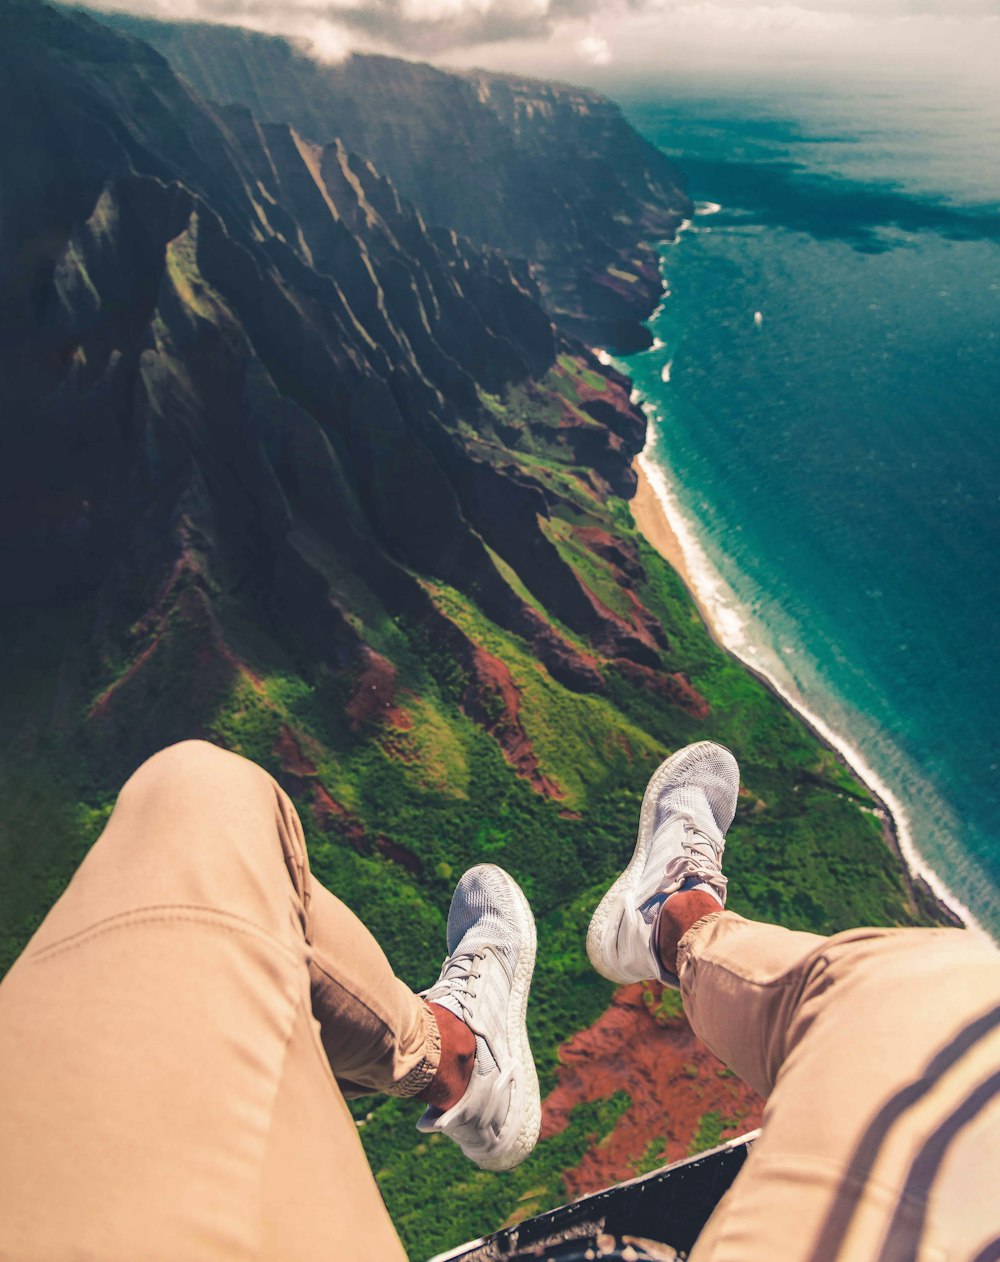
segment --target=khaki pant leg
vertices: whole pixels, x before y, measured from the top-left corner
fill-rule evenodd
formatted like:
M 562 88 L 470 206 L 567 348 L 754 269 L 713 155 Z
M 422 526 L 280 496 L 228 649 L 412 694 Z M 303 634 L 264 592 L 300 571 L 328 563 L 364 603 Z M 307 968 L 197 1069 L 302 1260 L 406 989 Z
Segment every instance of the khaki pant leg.
M 188 742 L 153 757 L 125 786 L 105 831 L 0 988 L 0 1256 L 8 1262 L 76 1257 L 112 1262 L 256 1259 L 404 1258 L 337 1086 L 312 1011 L 312 885 L 299 823 L 285 794 L 254 764 L 200 742 Z M 378 946 L 356 926 L 353 949 L 372 956 Z M 398 985 L 383 957 L 384 973 L 372 972 L 372 984 Z M 408 1045 L 404 1062 L 420 1061 L 423 1050 Z M 372 1056 L 384 1060 L 384 1036 Z
M 856 930 L 824 940 L 723 914 L 700 921 L 682 941 L 678 966 L 686 1006 L 693 1028 L 732 1068 L 769 1097 L 760 1139 L 694 1248 L 691 1262 L 834 1262 L 937 1262 L 1000 1257 L 1000 954 L 973 934 L 954 930 Z
M 314 881 L 311 914 L 313 956 L 311 966 L 313 1004 L 327 1057 L 344 1095 L 348 1098 L 378 1092 L 411 1097 L 425 1088 L 433 1078 L 440 1058 L 440 1034 L 430 1008 L 393 974 L 380 947 L 359 919 L 339 900 Z

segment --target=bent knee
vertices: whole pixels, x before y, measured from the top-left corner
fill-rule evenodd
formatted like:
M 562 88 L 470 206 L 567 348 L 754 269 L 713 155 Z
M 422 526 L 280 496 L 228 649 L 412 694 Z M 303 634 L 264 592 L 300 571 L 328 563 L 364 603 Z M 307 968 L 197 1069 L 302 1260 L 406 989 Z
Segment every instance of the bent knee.
M 269 781 L 268 773 L 252 761 L 205 740 L 189 739 L 164 748 L 141 764 L 122 789 L 122 795 L 153 789 L 160 791 L 167 787 L 171 792 L 182 793 L 186 790 L 220 792 L 228 785 L 234 784 L 243 787 L 256 780 Z

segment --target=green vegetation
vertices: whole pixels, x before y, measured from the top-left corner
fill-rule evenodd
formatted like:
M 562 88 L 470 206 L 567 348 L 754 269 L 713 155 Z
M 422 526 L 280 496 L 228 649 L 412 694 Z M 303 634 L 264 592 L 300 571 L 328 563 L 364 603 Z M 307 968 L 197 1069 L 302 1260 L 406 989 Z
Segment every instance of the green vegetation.
M 669 641 L 662 671 L 683 676 L 710 705 L 701 719 L 601 660 L 603 693 L 571 692 L 540 665 L 528 643 L 487 618 L 472 596 L 438 582 L 426 586 L 436 605 L 469 639 L 504 663 L 518 695 L 518 719 L 542 774 L 562 796 L 547 796 L 517 773 L 494 738 L 462 709 L 467 673 L 434 635 L 388 612 L 358 574 L 326 557 L 326 574 L 364 641 L 394 663 L 391 708 L 363 723 L 348 717 L 357 675 L 319 663 L 295 638 L 280 638 L 223 584 L 212 590 L 212 620 L 197 613 L 203 583 L 181 578 L 166 607 L 101 656 L 83 650 L 96 611 L 88 605 L 11 629 L 0 675 L 6 721 L 0 737 L 0 922 L 4 927 L 1 967 L 8 967 L 101 830 L 121 782 L 147 753 L 184 735 L 203 734 L 259 762 L 290 787 L 304 823 L 314 873 L 365 919 L 406 983 L 420 988 L 434 979 L 443 950 L 445 918 L 455 876 L 477 861 L 500 862 L 521 882 L 538 918 L 539 958 L 529 1017 L 544 1093 L 555 1085 L 560 1045 L 606 1010 L 613 988 L 590 969 L 582 944 L 591 910 L 629 852 L 645 781 L 664 754 L 694 739 L 717 738 L 731 747 L 742 762 L 744 789 L 731 839 L 728 867 L 734 910 L 825 933 L 860 923 L 903 924 L 920 922 L 864 790 L 778 699 L 713 642 L 678 577 L 635 531 L 627 504 L 613 499 L 602 505 L 564 458 L 553 417 L 584 385 L 596 390 L 604 380 L 571 358 L 539 385 L 485 400 L 489 416 L 509 434 L 525 475 L 544 483 L 555 504 L 546 528 L 565 562 L 623 618 L 630 611 L 612 564 L 588 548 L 575 528 L 594 524 L 636 554 L 642 573 L 634 594 L 661 622 Z M 543 1142 L 525 1166 L 505 1177 L 476 1172 L 449 1142 L 417 1135 L 414 1104 L 385 1098 L 352 1105 L 373 1168 L 408 1251 L 416 1258 L 559 1202 L 566 1196 L 561 1174 L 613 1129 L 628 1100 L 618 1096 L 575 1110 L 568 1130 Z M 691 1151 L 714 1145 L 729 1122 L 716 1111 L 703 1115 Z M 512 591 L 541 613 L 542 606 L 508 562 L 497 562 Z M 657 1021 L 674 1021 L 681 1013 L 679 995 L 648 999 Z M 636 1172 L 660 1163 L 656 1140 L 633 1158 Z M 333 818 L 314 808 L 320 789 L 341 812 Z M 305 768 L 289 773 L 287 740 L 291 738 Z M 225 629 L 225 653 L 213 648 L 220 626 Z
M 666 1136 L 659 1135 L 649 1142 L 641 1155 L 632 1162 L 633 1175 L 637 1177 L 653 1172 L 665 1164 L 664 1153 L 667 1146 L 667 1140 Z
M 360 1131 L 382 1193 L 412 1258 L 427 1257 L 433 1250 L 484 1234 L 504 1223 L 515 1222 L 567 1200 L 562 1172 L 575 1166 L 589 1148 L 609 1134 L 630 1103 L 628 1096 L 620 1091 L 609 1099 L 577 1107 L 565 1132 L 540 1142 L 530 1158 L 515 1170 L 501 1175 L 481 1171 L 470 1164 L 450 1141 L 439 1136 L 424 1137 L 413 1130 L 413 1104 L 392 1100 L 380 1106 Z M 441 1193 L 447 1187 L 447 1214 L 441 1214 Z
M 435 601 L 465 633 L 508 665 L 520 696 L 522 724 L 545 773 L 553 778 L 564 794 L 564 804 L 578 810 L 598 796 L 611 781 L 628 782 L 637 757 L 650 764 L 658 760 L 662 747 L 652 736 L 627 720 L 603 697 L 573 693 L 557 683 L 539 665 L 524 642 L 491 624 L 468 599 L 453 589 L 435 587 Z
M 643 1000 L 650 1013 L 659 1024 L 666 1024 L 683 1016 L 684 1010 L 682 997 L 679 991 L 665 986 L 661 995 L 657 999 L 650 985 L 646 985 L 643 992 Z
M 582 543 L 571 523 L 555 516 L 546 526 L 546 532 L 555 544 L 560 554 L 573 568 L 596 596 L 609 608 L 620 616 L 627 618 L 631 607 L 627 597 L 618 584 L 614 567 L 609 563 L 596 555 Z
M 599 393 L 605 393 L 607 389 L 607 379 L 591 369 L 587 368 L 585 364 L 579 357 L 565 353 L 558 356 L 557 365 L 564 378 L 569 378 L 568 392 L 575 403 L 579 398 L 579 386 L 574 383 L 581 383 L 590 390 Z
M 694 1155 L 718 1146 L 722 1142 L 724 1130 L 735 1128 L 737 1124 L 734 1119 L 724 1117 L 719 1110 L 711 1110 L 700 1117 L 697 1131 L 688 1148 L 688 1155 Z

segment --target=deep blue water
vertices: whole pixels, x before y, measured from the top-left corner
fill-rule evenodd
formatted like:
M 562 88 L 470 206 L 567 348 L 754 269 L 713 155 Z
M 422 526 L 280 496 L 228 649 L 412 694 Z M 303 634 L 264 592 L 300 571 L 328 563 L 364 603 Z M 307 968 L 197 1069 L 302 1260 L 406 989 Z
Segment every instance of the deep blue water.
M 1000 935 L 1000 645 L 1000 178 L 998 113 L 981 101 L 938 101 L 869 87 L 866 91 L 756 95 L 620 94 L 630 120 L 688 171 L 693 197 L 722 205 L 661 251 L 669 294 L 649 325 L 663 345 L 627 360 L 627 369 L 656 414 L 654 454 L 713 567 L 728 586 L 729 622 L 749 654 L 853 748 L 902 807 L 913 841 L 927 864 L 994 935 Z

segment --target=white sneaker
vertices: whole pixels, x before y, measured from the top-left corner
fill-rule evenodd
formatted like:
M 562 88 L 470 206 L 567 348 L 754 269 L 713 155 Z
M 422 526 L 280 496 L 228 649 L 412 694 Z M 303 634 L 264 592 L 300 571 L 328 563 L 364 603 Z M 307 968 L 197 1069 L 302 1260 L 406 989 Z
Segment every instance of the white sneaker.
M 468 1025 L 476 1036 L 476 1056 L 470 1085 L 462 1099 L 446 1113 L 430 1106 L 416 1125 L 419 1131 L 446 1133 L 472 1161 L 485 1170 L 510 1170 L 528 1156 L 537 1141 L 541 1118 L 539 1085 L 527 1035 L 525 1015 L 536 950 L 536 928 L 527 900 L 512 877 L 495 865 L 479 865 L 466 872 L 455 889 L 448 917 L 447 938 L 449 953 L 437 982 L 422 994 L 424 999 L 445 1006 Z
M 720 908 L 725 904 L 727 880 L 720 870 L 726 832 L 734 819 L 739 786 L 739 767 L 731 752 L 713 742 L 699 742 L 677 751 L 659 767 L 649 781 L 642 803 L 637 840 L 631 861 L 602 899 L 590 923 L 587 938 L 587 952 L 596 971 L 619 984 L 657 978 L 676 987 L 678 978 L 663 968 L 655 948 L 653 930 L 662 902 L 690 880 L 709 889 L 719 898 Z

